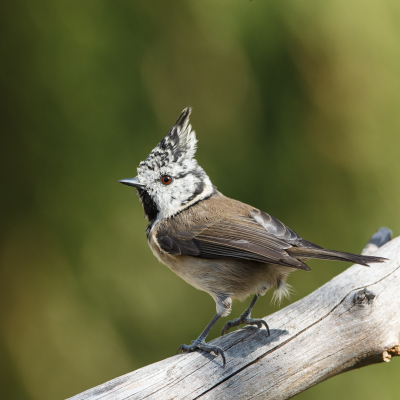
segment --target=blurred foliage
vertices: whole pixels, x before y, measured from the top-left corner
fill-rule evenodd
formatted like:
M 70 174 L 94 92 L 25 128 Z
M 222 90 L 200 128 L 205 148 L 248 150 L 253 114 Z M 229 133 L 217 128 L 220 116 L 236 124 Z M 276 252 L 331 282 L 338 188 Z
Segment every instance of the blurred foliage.
M 173 355 L 177 347 L 197 337 L 216 311 L 212 298 L 186 284 L 154 258 L 145 241 L 143 212 L 133 190 L 119 184 L 118 179 L 134 177 L 136 167 L 166 133 L 185 106 L 193 106 L 192 122 L 199 138 L 198 159 L 220 191 L 271 213 L 308 239 L 329 248 L 359 252 L 375 230 L 384 225 L 399 233 L 400 159 L 400 2 L 393 0 L 262 1 L 258 0 L 125 1 L 4 0 L 0 3 L 1 201 L 0 237 L 1 287 L 1 390 L 3 398 L 40 400 L 65 398 L 144 365 Z M 396 383 L 400 368 L 398 359 L 388 364 L 372 366 L 331 379 L 296 397 L 302 399 L 398 399 Z M 303 297 L 348 267 L 342 263 L 311 261 L 312 273 L 296 272 L 289 280 L 296 290 L 291 302 Z M 275 310 L 268 295 L 257 304 L 254 315 L 265 315 Z M 246 305 L 235 304 L 232 316 L 237 317 Z M 218 336 L 225 319 L 211 332 L 210 339 Z

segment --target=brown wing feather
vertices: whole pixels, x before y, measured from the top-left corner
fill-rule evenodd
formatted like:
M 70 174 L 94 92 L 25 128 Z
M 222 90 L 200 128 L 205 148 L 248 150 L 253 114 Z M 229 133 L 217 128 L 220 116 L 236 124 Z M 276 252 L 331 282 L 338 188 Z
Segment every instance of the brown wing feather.
M 204 258 L 234 258 L 282 265 L 306 270 L 310 270 L 308 266 L 298 259 L 317 258 L 350 261 L 365 265 L 369 262 L 380 262 L 385 259 L 374 257 L 362 256 L 325 249 L 315 244 L 303 239 L 295 232 L 278 220 L 270 215 L 245 204 L 218 194 L 202 201 L 180 214 L 166 221 L 161 222 L 155 234 L 159 245 L 163 250 L 172 255 L 187 255 Z
M 315 244 L 304 239 L 299 235 L 280 221 L 274 217 L 260 210 L 255 209 L 249 213 L 249 217 L 252 218 L 270 234 L 277 238 L 281 239 L 295 247 L 302 247 L 318 249 L 322 249 L 322 247 Z
M 180 254 L 212 259 L 221 258 L 238 258 L 242 259 L 288 266 L 294 268 L 309 270 L 308 266 L 297 259 L 292 257 L 285 251 L 293 246 L 281 238 L 273 236 L 269 233 L 254 219 L 249 216 L 240 216 L 222 219 L 213 224 L 208 221 L 203 224 L 199 224 L 190 227 L 190 232 L 178 231 L 171 232 L 171 231 L 160 230 L 157 235 L 157 239 L 161 248 L 171 254 Z M 175 251 L 179 248 L 179 252 Z

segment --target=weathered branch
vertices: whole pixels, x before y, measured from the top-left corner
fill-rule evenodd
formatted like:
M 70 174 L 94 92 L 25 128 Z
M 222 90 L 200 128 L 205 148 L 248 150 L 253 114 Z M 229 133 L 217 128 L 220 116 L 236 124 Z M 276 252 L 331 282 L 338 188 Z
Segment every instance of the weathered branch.
M 221 358 L 198 352 L 178 355 L 145 367 L 110 381 L 70 398 L 74 400 L 171 399 L 287 399 L 326 379 L 355 368 L 390 360 L 391 356 L 400 354 L 400 295 L 400 236 L 377 250 L 374 254 L 388 258 L 387 263 L 373 264 L 370 268 L 354 265 L 308 296 L 265 318 L 271 329 L 271 337 L 266 337 L 266 332 L 250 326 L 212 341 L 224 349 L 227 359 L 226 367 L 222 368 L 220 362 Z

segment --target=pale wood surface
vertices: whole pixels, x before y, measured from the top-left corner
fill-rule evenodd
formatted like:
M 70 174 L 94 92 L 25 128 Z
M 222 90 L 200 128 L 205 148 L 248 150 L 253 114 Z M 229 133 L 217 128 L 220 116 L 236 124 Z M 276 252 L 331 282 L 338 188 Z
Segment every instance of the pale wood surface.
M 381 264 L 373 264 L 370 268 L 354 265 L 308 296 L 265 318 L 271 330 L 271 336 L 267 338 L 265 330 L 249 327 L 230 333 L 211 342 L 225 349 L 227 364 L 225 368 L 220 367 L 221 358 L 202 353 L 181 354 L 161 361 L 112 380 L 75 396 L 70 400 L 178 399 L 287 399 L 328 378 L 351 369 L 374 363 L 389 361 L 392 355 L 400 355 L 400 236 L 377 250 L 374 255 L 386 257 L 390 260 Z

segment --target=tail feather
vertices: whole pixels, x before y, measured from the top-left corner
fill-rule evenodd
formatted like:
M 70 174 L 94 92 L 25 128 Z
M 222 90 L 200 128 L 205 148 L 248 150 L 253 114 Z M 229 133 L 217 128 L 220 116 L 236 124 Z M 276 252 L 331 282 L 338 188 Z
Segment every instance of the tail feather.
M 293 247 L 286 250 L 291 256 L 296 258 L 315 259 L 321 259 L 351 262 L 369 267 L 369 263 L 378 263 L 383 262 L 388 260 L 386 258 L 380 257 L 360 255 L 332 250 L 315 248 L 307 248 Z

